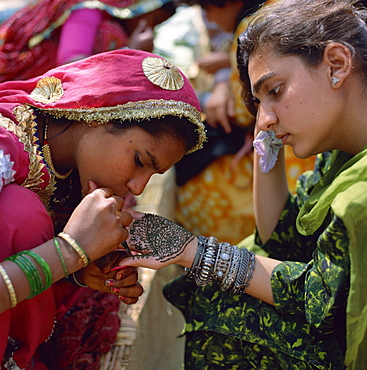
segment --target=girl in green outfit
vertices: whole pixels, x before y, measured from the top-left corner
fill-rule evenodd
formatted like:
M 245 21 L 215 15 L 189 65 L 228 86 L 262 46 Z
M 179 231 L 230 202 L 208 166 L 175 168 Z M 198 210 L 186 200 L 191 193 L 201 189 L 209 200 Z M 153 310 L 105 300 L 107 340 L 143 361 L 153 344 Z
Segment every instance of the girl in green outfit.
M 238 246 L 195 235 L 172 222 L 153 215 L 138 215 L 130 230 L 130 247 L 141 254 L 122 261 L 122 265 L 144 266 L 157 269 L 173 263 L 186 267 L 188 272 L 165 287 L 165 296 L 183 311 L 186 321 L 186 343 L 185 364 L 187 369 L 367 369 L 367 280 L 365 274 L 367 254 L 367 44 L 366 11 L 349 0 L 285 0 L 263 7 L 254 16 L 247 31 L 239 37 L 238 64 L 247 104 L 257 116 L 255 147 L 257 151 L 254 169 L 254 198 L 257 232 Z M 301 176 L 296 194 L 290 194 L 287 188 L 282 145 L 290 145 L 298 158 L 307 158 L 318 153 L 315 169 Z

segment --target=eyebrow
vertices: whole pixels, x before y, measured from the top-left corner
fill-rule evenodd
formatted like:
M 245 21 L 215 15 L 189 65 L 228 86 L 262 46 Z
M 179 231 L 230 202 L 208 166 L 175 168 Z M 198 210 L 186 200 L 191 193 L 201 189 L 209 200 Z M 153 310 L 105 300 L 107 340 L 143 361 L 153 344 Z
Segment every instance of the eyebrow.
M 275 74 L 275 72 L 270 72 L 270 73 L 263 75 L 259 80 L 255 82 L 252 88 L 252 94 L 259 93 L 259 90 L 260 92 L 262 86 L 266 80 L 274 76 Z
M 146 153 L 150 159 L 152 167 L 155 169 L 153 170 L 159 171 L 159 166 L 157 161 L 155 157 L 148 151 L 146 151 Z

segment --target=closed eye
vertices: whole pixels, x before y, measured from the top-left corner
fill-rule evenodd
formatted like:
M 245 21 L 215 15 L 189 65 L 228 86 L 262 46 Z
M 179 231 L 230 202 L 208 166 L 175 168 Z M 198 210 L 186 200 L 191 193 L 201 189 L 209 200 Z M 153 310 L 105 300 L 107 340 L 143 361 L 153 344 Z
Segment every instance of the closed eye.
M 140 167 L 144 167 L 144 165 L 141 161 L 138 154 L 139 153 L 135 153 L 135 164 Z

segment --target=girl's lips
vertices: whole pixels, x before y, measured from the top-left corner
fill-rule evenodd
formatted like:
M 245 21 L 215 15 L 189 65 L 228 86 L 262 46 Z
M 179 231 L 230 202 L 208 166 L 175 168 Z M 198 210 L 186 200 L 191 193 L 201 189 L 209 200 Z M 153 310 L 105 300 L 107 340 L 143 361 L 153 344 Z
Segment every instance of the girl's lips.
M 281 136 L 281 139 L 284 146 L 287 142 L 289 137 L 289 134 L 288 134 Z

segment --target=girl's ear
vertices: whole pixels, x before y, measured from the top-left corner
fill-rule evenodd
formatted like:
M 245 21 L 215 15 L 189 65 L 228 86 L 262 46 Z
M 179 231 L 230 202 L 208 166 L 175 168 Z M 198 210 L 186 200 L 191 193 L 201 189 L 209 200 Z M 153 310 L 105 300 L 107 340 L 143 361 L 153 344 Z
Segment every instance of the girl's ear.
M 326 47 L 324 51 L 324 61 L 329 67 L 329 77 L 331 86 L 336 89 L 340 87 L 343 83 L 346 78 L 352 73 L 353 65 L 352 66 L 353 61 L 352 54 L 351 50 L 345 45 L 341 43 L 335 42 L 330 42 Z

